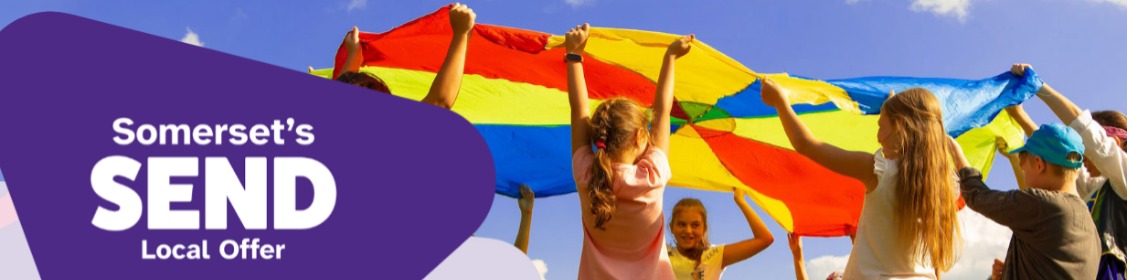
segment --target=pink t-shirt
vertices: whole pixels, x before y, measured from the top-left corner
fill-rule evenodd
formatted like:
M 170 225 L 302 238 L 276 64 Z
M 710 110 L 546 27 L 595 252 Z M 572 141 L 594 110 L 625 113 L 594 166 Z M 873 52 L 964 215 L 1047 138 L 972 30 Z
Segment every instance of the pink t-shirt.
M 660 149 L 651 147 L 633 164 L 617 164 L 612 168 L 614 172 L 612 188 L 617 200 L 616 211 L 610 220 L 604 224 L 605 230 L 595 228 L 594 218 L 590 213 L 590 198 L 588 194 L 587 183 L 594 160 L 594 154 L 590 147 L 582 147 L 573 156 L 573 170 L 581 205 L 584 239 L 578 275 L 578 279 L 675 279 L 664 244 L 664 221 L 662 204 L 664 188 L 671 177 L 671 173 L 667 155 Z

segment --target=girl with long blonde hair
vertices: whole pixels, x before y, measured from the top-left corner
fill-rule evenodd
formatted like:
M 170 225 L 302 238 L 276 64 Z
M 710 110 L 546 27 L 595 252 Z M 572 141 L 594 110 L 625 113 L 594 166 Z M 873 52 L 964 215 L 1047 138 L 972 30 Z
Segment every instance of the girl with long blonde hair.
M 955 188 L 954 165 L 951 159 L 940 106 L 935 96 L 925 89 L 915 88 L 894 94 L 882 105 L 878 126 L 877 139 L 882 148 L 875 153 L 847 151 L 816 139 L 790 106 L 785 91 L 772 81 L 764 80 L 761 94 L 764 103 L 777 109 L 785 131 L 795 151 L 800 153 L 830 170 L 861 181 L 867 188 L 853 249 L 846 267 L 844 279 L 936 279 L 940 271 L 948 271 L 958 259 L 961 240 L 956 216 L 958 195 Z

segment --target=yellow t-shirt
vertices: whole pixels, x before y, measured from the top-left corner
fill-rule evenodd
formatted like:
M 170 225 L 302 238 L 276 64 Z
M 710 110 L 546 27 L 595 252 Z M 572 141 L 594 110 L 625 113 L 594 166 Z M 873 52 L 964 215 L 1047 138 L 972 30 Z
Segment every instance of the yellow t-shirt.
M 673 246 L 669 246 L 668 250 L 670 262 L 677 280 L 719 280 L 724 270 L 722 266 L 723 251 L 724 245 L 714 245 L 701 254 L 701 262 L 697 266 L 697 262 L 683 255 Z

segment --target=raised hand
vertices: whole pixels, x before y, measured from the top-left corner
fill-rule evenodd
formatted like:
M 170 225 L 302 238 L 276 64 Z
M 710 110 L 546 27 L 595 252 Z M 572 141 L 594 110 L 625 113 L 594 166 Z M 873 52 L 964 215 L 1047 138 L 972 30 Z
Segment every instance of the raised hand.
M 578 25 L 574 28 L 570 29 L 565 35 L 565 48 L 568 54 L 583 54 L 589 34 L 590 25 L 586 23 L 582 25 Z
M 1027 64 L 1012 64 L 1010 72 L 1014 75 L 1019 77 L 1024 76 L 1024 74 L 1026 69 L 1031 69 L 1032 67 L 1031 65 Z
M 355 25 L 350 31 L 346 33 L 342 43 L 346 48 L 349 53 L 356 53 L 360 51 L 361 47 L 360 45 L 359 32 L 358 28 Z
M 535 195 L 531 188 L 525 184 L 521 184 L 519 187 L 521 195 L 521 197 L 518 201 L 518 205 L 520 209 L 523 213 L 529 213 L 532 211 L 534 203 Z
M 468 35 L 472 30 L 475 23 L 476 14 L 466 4 L 456 3 L 450 8 L 449 17 L 451 26 L 455 33 L 456 34 L 464 34 Z
M 682 37 L 676 40 L 670 44 L 667 50 L 667 55 L 671 55 L 675 57 L 675 58 L 679 58 L 687 54 L 691 49 L 691 44 L 695 39 L 695 35 L 690 34 L 690 35 Z
M 776 83 L 772 80 L 762 77 L 764 78 L 760 78 L 761 84 L 761 98 L 766 105 L 776 108 L 780 108 L 790 106 L 788 98 L 785 91 Z

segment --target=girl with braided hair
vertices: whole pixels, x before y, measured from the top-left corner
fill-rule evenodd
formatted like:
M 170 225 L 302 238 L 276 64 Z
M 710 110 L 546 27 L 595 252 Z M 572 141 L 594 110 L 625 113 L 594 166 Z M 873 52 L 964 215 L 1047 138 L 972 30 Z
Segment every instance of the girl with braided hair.
M 654 102 L 652 123 L 647 116 L 646 110 L 635 101 L 620 98 L 607 100 L 598 106 L 592 115 L 588 113 L 588 97 L 582 65 L 583 53 L 589 33 L 589 25 L 585 24 L 569 30 L 565 38 L 569 99 L 571 111 L 573 170 L 581 205 L 584 236 L 578 279 L 675 279 L 664 243 L 664 219 L 662 204 L 664 188 L 671 175 L 667 154 L 669 149 L 670 119 L 673 97 L 673 77 L 675 60 L 689 52 L 692 35 L 678 39 L 670 45 L 664 57 Z

